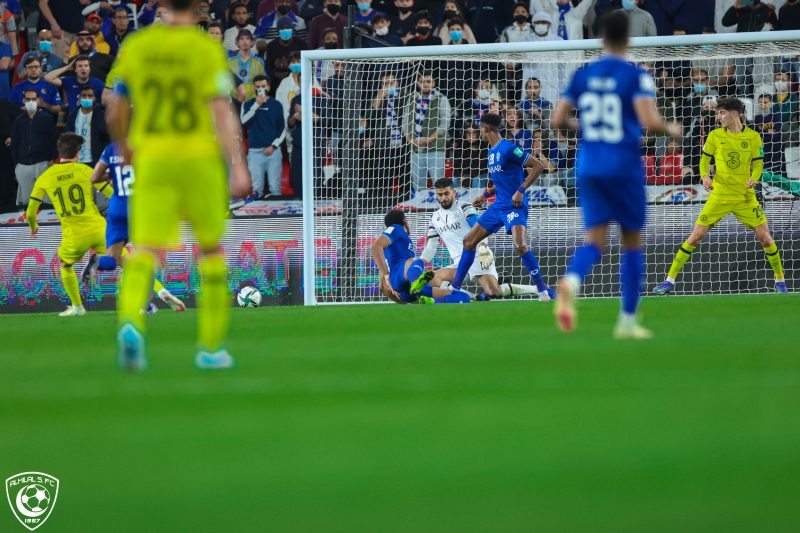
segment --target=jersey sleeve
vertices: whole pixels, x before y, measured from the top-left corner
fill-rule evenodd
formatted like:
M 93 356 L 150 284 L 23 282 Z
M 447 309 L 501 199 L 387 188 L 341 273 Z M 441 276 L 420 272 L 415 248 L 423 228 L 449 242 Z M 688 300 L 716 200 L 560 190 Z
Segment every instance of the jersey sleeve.
M 517 146 L 510 143 L 506 156 L 520 163 L 523 167 L 527 162 L 531 155 L 530 153 Z
M 129 97 L 129 85 L 131 80 L 129 78 L 130 66 L 128 65 L 132 62 L 131 39 L 121 46 L 116 60 L 113 64 L 112 68 L 107 78 L 115 93 L 124 97 Z
M 764 155 L 763 141 L 761 135 L 757 131 L 753 137 L 753 141 L 750 143 L 751 147 L 751 160 L 755 161 L 763 159 Z
M 579 87 L 580 79 L 582 73 L 582 69 L 578 69 L 572 76 L 568 85 L 564 91 L 561 95 L 562 99 L 570 103 L 574 106 L 576 106 L 580 95 L 580 91 Z
M 434 225 L 432 220 L 432 218 L 430 223 L 429 223 L 427 231 L 426 236 L 427 239 L 438 238 L 439 234 Z
M 470 203 L 465 202 L 460 203 L 460 207 L 466 219 L 469 220 L 473 216 L 479 216 L 478 210 Z
M 394 242 L 400 238 L 403 231 L 401 227 L 395 224 L 395 225 L 390 226 L 383 231 L 382 235 L 388 237 L 390 244 L 394 244 Z
M 635 84 L 635 88 L 633 96 L 634 100 L 642 98 L 651 99 L 656 99 L 656 85 L 652 76 L 647 72 L 642 69 L 639 69 L 637 74 L 638 78 Z
M 207 58 L 207 70 L 209 75 L 205 76 L 202 88 L 204 98 L 210 100 L 219 97 L 227 97 L 233 89 L 232 77 L 226 61 L 225 54 L 222 48 L 208 38 L 209 43 L 215 45 L 209 48 L 209 52 Z
M 702 149 L 702 153 L 710 157 L 714 156 L 717 149 L 717 130 L 712 130 L 714 131 L 710 132 Z
M 99 159 L 99 161 L 103 162 L 106 166 L 111 166 L 111 158 L 113 154 L 113 145 L 108 145 L 103 151 Z

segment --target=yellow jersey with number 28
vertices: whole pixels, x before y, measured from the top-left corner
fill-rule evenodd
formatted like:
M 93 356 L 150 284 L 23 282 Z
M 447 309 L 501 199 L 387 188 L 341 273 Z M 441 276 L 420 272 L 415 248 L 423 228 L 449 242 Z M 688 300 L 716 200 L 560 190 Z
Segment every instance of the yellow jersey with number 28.
M 221 45 L 195 26 L 172 26 L 159 24 L 151 26 L 133 34 L 124 41 L 114 68 L 115 92 L 129 98 L 133 109 L 128 141 L 137 158 L 154 157 L 166 157 L 172 160 L 202 156 L 221 157 L 221 148 L 216 139 L 210 101 L 217 97 L 228 97 L 232 87 L 232 75 L 227 69 L 225 54 Z

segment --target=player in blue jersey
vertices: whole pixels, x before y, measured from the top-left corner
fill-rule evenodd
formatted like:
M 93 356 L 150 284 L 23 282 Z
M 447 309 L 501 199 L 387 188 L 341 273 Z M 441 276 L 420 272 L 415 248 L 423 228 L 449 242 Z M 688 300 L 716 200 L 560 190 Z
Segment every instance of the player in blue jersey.
M 490 146 L 488 153 L 488 170 L 493 185 L 472 203 L 477 207 L 481 205 L 491 196 L 496 195 L 495 202 L 482 214 L 463 241 L 463 252 L 460 258 L 455 276 L 450 285 L 459 290 L 476 257 L 476 248 L 483 239 L 503 228 L 512 235 L 515 248 L 538 291 L 538 300 L 548 301 L 555 297 L 555 291 L 549 288 L 542 277 L 537 259 L 527 244 L 528 199 L 526 191 L 544 170 L 542 164 L 528 153 L 500 135 L 501 118 L 498 114 L 488 113 L 482 116 L 480 127 L 481 136 Z
M 384 220 L 386 228 L 372 245 L 373 258 L 380 271 L 380 289 L 388 298 L 397 303 L 434 303 L 438 304 L 455 303 L 469 303 L 471 299 L 468 293 L 453 289 L 434 288 L 428 283 L 434 278 L 434 271 L 424 271 L 424 261 L 416 258 L 404 212 L 399 210 L 391 210 L 386 215 Z
M 636 316 L 644 274 L 644 258 L 641 246 L 641 231 L 645 224 L 646 207 L 645 174 L 641 156 L 643 127 L 651 133 L 667 133 L 681 135 L 677 126 L 668 126 L 659 115 L 655 105 L 655 84 L 648 72 L 625 60 L 630 25 L 627 16 L 619 11 L 605 18 L 604 45 L 605 55 L 575 72 L 552 117 L 552 128 L 579 130 L 576 170 L 579 198 L 586 230 L 585 243 L 578 248 L 558 286 L 559 298 L 555 311 L 558 326 L 565 332 L 573 331 L 576 323 L 575 299 L 584 280 L 601 258 L 609 223 L 616 221 L 622 229 L 622 253 L 620 273 L 622 308 L 614 334 L 618 338 L 650 338 L 652 333 L 638 324 Z M 571 117 L 576 108 L 579 114 L 578 119 Z
M 113 187 L 113 194 L 110 198 L 107 212 L 106 239 L 107 255 L 99 256 L 93 253 L 82 275 L 85 284 L 95 276 L 98 270 L 105 271 L 114 270 L 121 265 L 121 257 L 126 254 L 125 246 L 128 241 L 128 198 L 132 192 L 134 178 L 132 166 L 125 164 L 116 143 L 112 143 L 106 147 L 94 169 L 91 180 L 95 183 L 106 182 L 110 177 Z M 158 279 L 154 279 L 154 290 L 161 300 L 178 312 L 185 311 L 185 304 L 169 292 Z M 155 309 L 152 303 L 148 307 L 149 312 Z

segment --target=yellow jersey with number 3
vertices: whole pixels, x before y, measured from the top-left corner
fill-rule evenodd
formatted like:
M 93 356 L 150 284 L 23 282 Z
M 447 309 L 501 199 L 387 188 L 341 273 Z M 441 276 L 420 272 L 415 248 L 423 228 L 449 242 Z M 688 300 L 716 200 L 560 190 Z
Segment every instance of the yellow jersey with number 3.
M 735 134 L 724 128 L 714 129 L 708 136 L 702 150 L 704 154 L 714 157 L 716 173 L 713 179 L 713 186 L 712 195 L 721 199 L 727 199 L 739 201 L 748 199 L 754 193 L 753 189 L 748 189 L 746 185 L 751 176 L 751 163 L 756 160 L 763 159 L 763 145 L 761 137 L 757 132 L 745 126 L 741 133 Z M 760 176 L 754 177 L 757 181 Z
M 221 45 L 195 26 L 171 26 L 158 24 L 151 26 L 128 37 L 122 46 L 113 70 L 115 91 L 129 98 L 133 109 L 128 141 L 137 157 L 166 157 L 170 159 L 205 157 L 221 157 L 221 148 L 216 139 L 210 101 L 217 97 L 228 97 L 232 87 L 232 75 L 227 69 L 225 54 Z
M 63 237 L 72 237 L 85 235 L 97 231 L 98 225 L 105 225 L 105 220 L 100 214 L 93 199 L 93 188 L 103 191 L 109 185 L 105 182 L 93 186 L 91 182 L 92 168 L 82 163 L 69 162 L 54 164 L 36 179 L 30 200 L 37 200 L 40 204 L 46 194 L 49 198 L 61 223 Z

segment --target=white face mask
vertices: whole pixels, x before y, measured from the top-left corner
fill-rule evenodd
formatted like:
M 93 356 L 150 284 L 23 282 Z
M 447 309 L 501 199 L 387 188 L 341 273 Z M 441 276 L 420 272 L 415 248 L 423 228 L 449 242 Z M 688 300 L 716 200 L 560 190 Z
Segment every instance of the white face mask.
M 478 98 L 481 100 L 488 100 L 490 97 L 490 91 L 487 89 L 479 89 L 478 92 Z
M 389 29 L 388 25 L 383 27 L 375 29 L 376 35 L 381 36 L 386 36 L 388 33 Z
M 781 80 L 779 80 L 774 83 L 776 91 L 780 93 L 784 93 L 788 91 L 788 82 Z
M 38 103 L 35 101 L 25 101 L 24 104 L 26 111 L 31 112 L 31 113 L 36 111 L 38 107 Z
M 534 24 L 534 30 L 538 35 L 542 36 L 547 34 L 549 30 L 549 24 L 541 23 L 537 23 L 539 24 Z

